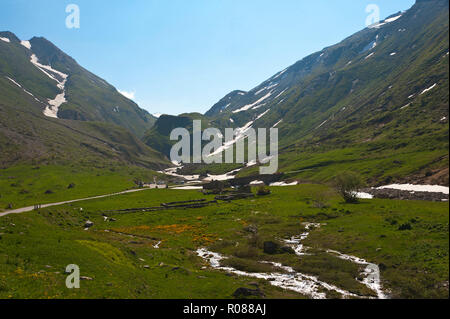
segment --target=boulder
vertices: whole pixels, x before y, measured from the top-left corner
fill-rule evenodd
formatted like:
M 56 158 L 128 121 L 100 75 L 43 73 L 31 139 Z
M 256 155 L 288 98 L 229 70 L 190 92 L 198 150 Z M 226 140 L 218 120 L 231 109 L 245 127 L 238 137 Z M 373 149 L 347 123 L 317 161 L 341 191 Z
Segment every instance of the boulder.
M 279 249 L 280 248 L 278 244 L 272 241 L 267 241 L 263 243 L 263 247 L 264 253 L 273 255 L 278 253 Z
M 80 276 L 80 280 L 92 281 L 93 279 L 93 278 L 85 276 Z
M 88 220 L 89 221 L 86 221 L 84 226 L 85 228 L 89 228 L 95 225 L 94 224 L 92 221 Z
M 243 229 L 247 232 L 255 234 L 259 231 L 258 230 L 257 226 L 253 225 L 250 225 L 246 227 Z

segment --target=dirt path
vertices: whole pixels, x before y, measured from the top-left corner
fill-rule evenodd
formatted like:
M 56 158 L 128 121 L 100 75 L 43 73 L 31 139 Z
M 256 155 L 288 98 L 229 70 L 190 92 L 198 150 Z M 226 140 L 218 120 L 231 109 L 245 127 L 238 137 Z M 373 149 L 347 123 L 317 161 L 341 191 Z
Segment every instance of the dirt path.
M 102 195 L 91 197 L 79 199 L 64 201 L 55 203 L 43 204 L 39 207 L 43 208 L 62 205 L 77 202 L 95 199 L 97 199 L 114 196 L 131 193 L 147 190 L 149 190 L 149 188 L 145 188 L 141 189 L 136 189 L 110 194 Z M 0 217 L 2 217 L 11 214 L 18 214 L 26 212 L 33 211 L 35 208 L 35 206 L 27 206 L 29 207 L 18 208 L 20 209 L 11 210 L 3 212 L 0 212 Z

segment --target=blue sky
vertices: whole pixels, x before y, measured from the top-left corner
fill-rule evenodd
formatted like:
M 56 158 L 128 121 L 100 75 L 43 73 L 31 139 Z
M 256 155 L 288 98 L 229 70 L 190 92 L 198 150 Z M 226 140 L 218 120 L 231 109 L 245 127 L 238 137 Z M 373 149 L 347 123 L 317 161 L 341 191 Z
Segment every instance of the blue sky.
M 0 21 L 0 31 L 13 31 L 20 39 L 29 39 L 34 36 L 44 36 L 74 58 L 84 67 L 105 79 L 120 90 L 134 93 L 134 100 L 142 107 L 153 113 L 177 114 L 190 111 L 204 112 L 225 95 L 234 89 L 249 90 L 274 74 L 304 57 L 325 47 L 336 43 L 364 27 L 368 14 L 365 9 L 368 4 L 378 4 L 381 18 L 409 8 L 414 4 L 414 0 L 359 0 L 316 0 L 312 1 L 300 0 L 108 0 L 1 0 Z M 72 3 L 80 7 L 80 29 L 66 29 L 66 6 Z

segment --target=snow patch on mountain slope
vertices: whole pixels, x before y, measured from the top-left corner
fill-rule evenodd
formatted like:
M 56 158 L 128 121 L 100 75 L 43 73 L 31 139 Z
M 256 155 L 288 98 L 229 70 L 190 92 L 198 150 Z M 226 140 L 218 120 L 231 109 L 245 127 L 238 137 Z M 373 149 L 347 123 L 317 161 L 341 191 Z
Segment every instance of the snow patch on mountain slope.
M 422 95 L 433 89 L 437 86 L 437 83 L 434 84 L 430 87 L 424 90 L 419 94 Z
M 276 100 L 278 98 L 288 90 L 286 89 L 284 90 L 275 97 L 274 100 Z
M 268 110 L 267 110 L 261 114 L 257 116 L 256 120 L 254 121 L 258 120 L 268 113 L 270 110 L 269 108 Z
M 214 152 L 207 156 L 209 157 L 217 155 L 223 152 L 231 147 L 235 144 L 240 140 L 246 137 L 245 133 L 251 128 L 254 122 L 255 121 L 251 121 L 242 127 L 236 129 L 235 131 L 236 133 L 234 139 L 230 141 L 226 142 Z
M 56 96 L 53 100 L 49 100 L 48 104 L 43 112 L 45 116 L 54 118 L 58 118 L 57 115 L 60 106 L 67 101 L 65 97 L 65 86 L 68 76 L 67 74 L 61 72 L 54 69 L 50 66 L 41 64 L 35 54 L 32 54 L 30 62 L 34 65 L 41 71 L 53 80 L 57 82 L 57 87 L 63 92 Z
M 31 43 L 29 41 L 23 40 L 21 41 L 21 45 L 28 49 L 31 49 Z
M 5 42 L 10 43 L 10 39 L 9 38 L 1 37 L 0 36 L 0 40 Z
M 265 87 L 260 90 L 254 93 L 256 94 L 254 94 L 255 96 L 258 95 L 265 90 L 266 90 L 266 87 Z
M 285 69 L 274 76 L 273 79 L 277 79 L 278 78 L 288 70 L 288 68 Z
M 122 90 L 118 90 L 119 93 L 125 97 L 131 100 L 134 100 L 135 98 L 135 96 L 136 92 L 132 91 L 130 92 Z
M 62 90 L 64 89 L 66 80 L 68 76 L 68 75 L 54 69 L 50 66 L 41 64 L 35 54 L 32 54 L 30 62 L 33 64 L 45 74 L 50 78 L 54 80 L 58 83 L 57 86 Z M 57 76 L 61 77 L 62 79 L 63 80 L 58 79 Z
M 400 14 L 400 15 L 383 20 L 385 21 L 375 23 L 369 26 L 368 28 L 372 29 L 375 28 L 379 28 L 385 25 L 393 22 L 399 19 L 403 14 Z
M 261 92 L 269 90 L 279 85 L 279 83 L 277 83 L 271 84 L 274 82 L 269 82 L 271 83 L 267 86 L 256 92 L 255 95 L 259 95 Z
M 233 113 L 237 113 L 248 110 L 253 107 L 256 106 L 261 103 L 272 95 L 272 92 L 270 92 L 255 102 L 251 104 L 246 105 L 243 107 L 237 110 L 233 111 Z
M 22 88 L 22 86 L 14 80 L 12 78 L 8 77 L 6 77 L 6 78 L 20 88 Z
M 49 105 L 45 108 L 44 113 L 45 116 L 54 118 L 58 118 L 57 115 L 59 107 L 64 103 L 68 101 L 65 98 L 65 92 L 63 91 L 62 93 L 57 95 L 54 100 L 49 100 L 48 103 Z
M 386 23 L 390 23 L 395 21 L 401 17 L 402 15 L 401 13 L 400 15 L 390 18 L 389 18 L 384 21 Z
M 35 97 L 32 93 L 27 90 L 20 84 L 13 79 L 9 77 L 6 76 L 7 79 L 20 88 L 27 94 L 33 97 L 35 101 L 40 102 L 38 103 L 43 103 L 40 100 Z
M 252 108 L 252 110 L 256 110 L 266 105 L 266 103 L 261 103 L 263 104 L 260 104 Z
M 234 179 L 237 172 L 241 170 L 241 168 L 221 175 L 214 175 L 208 174 L 208 176 L 207 177 L 202 180 L 204 181 L 209 181 L 207 182 L 216 181 L 225 181 Z
M 373 56 L 374 54 L 374 52 L 371 53 L 365 57 L 365 61 L 366 60 Z
M 321 127 L 329 121 L 327 120 L 326 120 L 323 122 L 317 127 L 315 128 L 317 129 Z
M 251 129 L 254 122 L 258 120 L 268 113 L 271 110 L 269 109 L 257 116 L 254 120 L 247 123 L 242 127 L 236 129 L 235 131 L 236 133 L 234 139 L 230 141 L 226 142 L 214 152 L 207 156 L 209 157 L 217 155 L 223 152 L 231 147 L 239 141 L 246 138 L 246 135 L 247 131 Z M 234 121 L 231 117 L 230 120 L 233 124 L 235 122 Z
M 284 119 L 279 120 L 278 122 L 274 124 L 272 128 L 276 128 L 283 120 Z
M 378 35 L 377 38 L 370 43 L 365 47 L 364 48 L 361 53 L 363 53 L 373 49 L 377 46 L 377 43 Z

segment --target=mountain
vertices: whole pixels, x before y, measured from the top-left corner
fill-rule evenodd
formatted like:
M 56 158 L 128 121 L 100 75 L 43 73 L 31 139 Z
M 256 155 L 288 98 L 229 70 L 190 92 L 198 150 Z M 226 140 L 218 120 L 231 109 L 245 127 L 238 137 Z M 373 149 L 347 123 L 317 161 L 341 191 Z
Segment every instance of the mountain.
M 13 34 L 9 32 L 0 32 L 1 37 L 11 42 L 2 41 L 0 74 L 8 77 L 23 85 L 26 89 L 40 100 L 44 111 L 48 99 L 51 107 L 47 109 L 47 116 L 68 119 L 87 121 L 98 121 L 116 124 L 127 129 L 139 137 L 157 120 L 146 111 L 139 108 L 137 104 L 123 96 L 110 84 L 83 68 L 72 58 L 59 49 L 49 41 L 41 37 L 35 37 L 28 41 L 21 41 Z M 47 77 L 44 81 L 43 77 Z
M 21 41 L 12 32 L 0 32 L 0 163 L 3 167 L 24 162 L 36 162 L 99 161 L 117 161 L 155 168 L 167 165 L 168 161 L 164 156 L 142 143 L 139 138 L 151 127 L 156 119 L 123 96 L 111 85 L 78 65 L 75 60 L 64 53 L 44 38 L 34 38 L 29 41 Z
M 222 99 L 205 114 L 211 119 L 212 124 L 222 128 L 227 126 L 279 128 L 281 170 L 300 172 L 292 176 L 318 180 L 328 180 L 341 169 L 357 169 L 373 183 L 389 182 L 395 180 L 424 181 L 448 184 L 448 95 L 449 5 L 448 0 L 422 0 L 417 2 L 409 10 L 392 15 L 379 23 L 366 28 L 337 44 L 310 55 L 284 70 L 279 72 L 250 91 L 234 91 Z
M 22 159 L 34 159 L 33 153 L 46 160 L 55 155 L 59 158 L 72 158 L 88 152 L 92 158 L 98 156 L 148 165 L 167 163 L 167 157 L 174 142 L 169 140 L 170 131 L 176 127 L 184 127 L 192 132 L 192 119 L 201 119 L 203 127 L 236 128 L 243 134 L 249 128 L 266 128 L 277 127 L 279 131 L 279 169 L 293 178 L 316 181 L 328 181 L 341 170 L 354 170 L 360 172 L 370 184 L 382 184 L 396 181 L 448 184 L 448 118 L 449 114 L 448 81 L 449 37 L 448 30 L 449 0 L 418 0 L 409 10 L 393 14 L 384 20 L 350 36 L 339 43 L 312 54 L 279 72 L 250 91 L 235 90 L 214 104 L 206 114 L 190 113 L 174 116 L 162 115 L 157 119 L 120 94 L 116 89 L 98 77 L 79 66 L 77 62 L 43 38 L 34 38 L 29 41 L 21 41 L 11 32 L 0 32 L 0 130 L 1 160 L 4 165 Z M 256 173 L 257 166 L 252 166 L 241 171 L 242 175 Z
M 168 157 L 170 157 L 170 151 L 172 147 L 177 141 L 171 141 L 170 138 L 171 131 L 176 128 L 186 128 L 192 136 L 193 130 L 193 120 L 202 120 L 202 129 L 210 127 L 210 122 L 208 118 L 199 113 L 186 113 L 178 116 L 166 115 L 161 115 L 156 121 L 154 126 L 146 132 L 142 140 L 146 144 L 152 148 L 164 154 Z
M 207 116 L 212 117 L 221 113 L 225 110 L 228 109 L 232 109 L 238 107 L 238 106 L 243 104 L 244 97 L 247 96 L 247 92 L 238 90 L 237 90 L 228 94 L 213 106 L 209 111 L 204 114 Z

